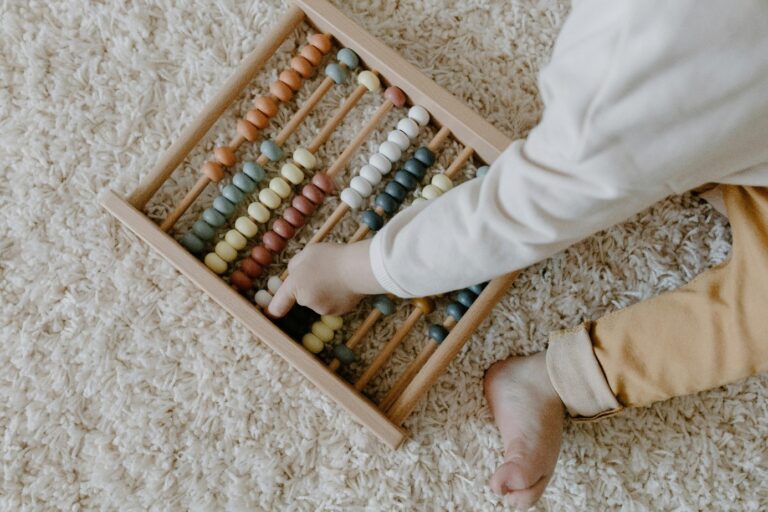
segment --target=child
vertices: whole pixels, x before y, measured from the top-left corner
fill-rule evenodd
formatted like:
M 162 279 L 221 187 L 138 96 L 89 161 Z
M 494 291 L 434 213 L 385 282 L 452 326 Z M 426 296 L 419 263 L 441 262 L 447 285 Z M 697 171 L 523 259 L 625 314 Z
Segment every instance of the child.
M 757 0 L 736 3 L 692 0 L 627 2 L 576 1 L 555 46 L 551 62 L 540 74 L 540 91 L 546 107 L 541 121 L 526 140 L 516 141 L 495 161 L 486 177 L 467 182 L 434 201 L 405 209 L 370 240 L 350 245 L 319 244 L 308 247 L 289 264 L 290 275 L 270 304 L 270 314 L 282 316 L 295 300 L 321 313 L 341 314 L 353 308 L 364 295 L 388 292 L 403 297 L 427 296 L 469 286 L 530 265 L 671 195 L 714 182 L 732 223 L 733 247 L 730 261 L 704 273 L 683 288 L 551 336 L 547 352 L 497 363 L 486 374 L 485 391 L 505 445 L 504 462 L 492 477 L 491 487 L 514 505 L 525 509 L 539 499 L 552 475 L 560 447 L 564 414 L 586 419 L 611 415 L 625 407 L 637 406 L 726 384 L 768 369 L 768 26 L 768 3 Z

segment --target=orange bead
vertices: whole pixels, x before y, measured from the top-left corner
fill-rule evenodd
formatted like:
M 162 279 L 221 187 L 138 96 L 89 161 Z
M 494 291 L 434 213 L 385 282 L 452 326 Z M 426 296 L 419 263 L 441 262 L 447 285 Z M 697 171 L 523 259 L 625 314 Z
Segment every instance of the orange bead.
M 331 50 L 332 46 L 332 42 L 330 36 L 326 34 L 317 33 L 309 36 L 308 39 L 309 43 L 323 54 L 327 54 Z
M 412 302 L 415 306 L 421 310 L 424 315 L 430 314 L 434 309 L 434 305 L 432 301 L 428 299 L 424 298 L 417 298 L 412 300 Z
M 252 109 L 246 113 L 246 120 L 257 128 L 262 129 L 266 128 L 269 122 L 269 118 L 264 113 L 257 109 Z
M 240 270 L 236 270 L 231 274 L 230 278 L 230 282 L 232 286 L 241 291 L 245 291 L 250 290 L 252 286 L 252 282 L 250 278 L 244 272 Z
M 384 93 L 385 98 L 398 108 L 404 106 L 406 101 L 406 97 L 402 90 L 395 86 L 391 86 L 386 89 Z
M 259 264 L 263 266 L 267 266 L 272 262 L 273 258 L 272 253 L 263 246 L 255 246 L 251 251 L 250 257 Z
M 323 55 L 318 49 L 311 45 L 305 45 L 300 52 L 300 55 L 304 57 L 308 61 L 315 67 L 319 65 L 322 59 Z
M 315 69 L 307 59 L 301 56 L 298 56 L 291 59 L 290 64 L 291 68 L 298 72 L 303 78 L 309 78 L 314 75 Z
M 272 83 L 270 87 L 270 93 L 283 102 L 288 102 L 293 97 L 293 93 L 290 87 L 284 83 L 278 80 Z
M 263 267 L 257 262 L 251 258 L 245 258 L 241 260 L 240 267 L 245 274 L 250 277 L 253 278 L 259 277 L 263 271 Z
M 243 119 L 237 120 L 237 133 L 244 138 L 250 142 L 255 141 L 258 137 L 259 132 L 258 128 L 248 121 Z
M 202 173 L 206 176 L 213 182 L 219 182 L 224 177 L 225 173 L 222 166 L 218 162 L 210 161 L 206 161 L 202 167 Z
M 266 116 L 270 118 L 277 114 L 278 108 L 276 104 L 272 98 L 265 96 L 259 96 L 254 101 L 254 106 Z
M 293 91 L 297 91 L 301 87 L 302 79 L 298 72 L 292 69 L 286 69 L 279 74 L 279 80 L 289 86 Z
M 233 166 L 237 160 L 235 155 L 231 148 L 225 146 L 221 146 L 214 149 L 214 154 L 218 162 L 227 167 Z

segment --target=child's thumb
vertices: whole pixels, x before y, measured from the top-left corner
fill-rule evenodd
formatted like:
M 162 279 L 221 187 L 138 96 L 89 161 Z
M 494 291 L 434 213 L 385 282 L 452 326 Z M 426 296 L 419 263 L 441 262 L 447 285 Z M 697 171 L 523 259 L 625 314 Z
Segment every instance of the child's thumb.
M 267 311 L 270 316 L 278 318 L 285 316 L 296 302 L 295 299 L 293 287 L 293 281 L 290 276 L 282 284 L 276 292 L 269 304 Z

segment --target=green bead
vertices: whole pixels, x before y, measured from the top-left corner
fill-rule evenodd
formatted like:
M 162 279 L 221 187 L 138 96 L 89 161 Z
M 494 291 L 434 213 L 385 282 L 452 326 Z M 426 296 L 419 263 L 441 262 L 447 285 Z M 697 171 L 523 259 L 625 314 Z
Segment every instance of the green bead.
M 367 210 L 361 214 L 362 222 L 368 226 L 371 231 L 378 231 L 383 226 L 384 222 L 383 218 L 374 211 L 372 210 Z
M 477 297 L 478 296 L 467 289 L 459 291 L 455 299 L 464 306 L 468 308 L 472 305 Z
M 394 304 L 391 299 L 384 295 L 380 295 L 375 298 L 373 302 L 373 306 L 381 312 L 385 317 L 394 313 L 395 308 Z
M 266 173 L 264 169 L 259 165 L 254 162 L 250 161 L 243 164 L 243 172 L 255 182 L 258 183 L 262 181 L 266 178 Z
M 448 336 L 449 332 L 446 328 L 441 325 L 434 324 L 429 327 L 428 332 L 428 336 L 439 344 Z
M 344 68 L 337 63 L 329 63 L 325 69 L 325 74 L 330 78 L 337 84 L 341 84 L 347 81 L 349 74 Z
M 461 319 L 465 312 L 466 312 L 467 308 L 461 304 L 457 302 L 450 302 L 446 308 L 447 314 L 452 317 L 457 321 Z
M 205 243 L 198 237 L 192 232 L 188 232 L 182 237 L 181 242 L 182 245 L 193 254 L 198 254 L 202 252 L 205 247 Z
M 426 166 L 420 161 L 415 158 L 409 158 L 403 165 L 403 170 L 409 173 L 417 180 L 423 179 L 426 174 Z
M 467 288 L 471 291 L 475 294 L 479 296 L 484 289 L 487 285 L 489 283 L 485 282 L 483 283 L 477 284 Z
M 213 207 L 226 218 L 228 218 L 235 213 L 235 205 L 226 198 L 220 195 L 215 198 L 213 202 Z
M 272 161 L 277 161 L 283 158 L 283 152 L 279 146 L 274 142 L 270 140 L 265 140 L 260 144 L 260 149 L 261 153 L 265 155 L 268 159 Z
M 215 235 L 215 229 L 203 220 L 199 220 L 193 225 L 192 230 L 197 237 L 204 241 L 209 241 L 213 239 Z
M 240 172 L 234 175 L 232 181 L 233 184 L 244 193 L 251 193 L 256 189 L 257 185 L 255 181 L 253 181 L 247 174 Z
M 204 221 L 213 227 L 217 228 L 222 226 L 226 222 L 226 218 L 214 208 L 208 208 L 203 212 L 202 217 Z
M 351 71 L 357 68 L 359 64 L 359 58 L 357 54 L 352 50 L 346 47 L 339 50 L 337 54 L 337 60 L 347 66 Z
M 356 356 L 353 351 L 343 344 L 338 344 L 333 347 L 333 352 L 335 357 L 343 364 L 348 365 L 354 362 L 356 358 Z
M 481 178 L 485 176 L 489 171 L 489 166 L 485 165 L 480 167 L 476 170 L 476 176 L 477 178 Z
M 399 202 L 402 202 L 405 198 L 408 191 L 405 187 L 396 181 L 391 181 L 385 186 L 384 192 L 394 198 Z
M 232 203 L 236 205 L 242 201 L 245 197 L 242 191 L 234 185 L 230 184 L 231 185 L 227 185 L 222 189 L 221 194 Z
M 418 183 L 414 176 L 410 173 L 405 170 L 401 169 L 395 173 L 394 180 L 405 188 L 409 191 L 413 191 L 417 187 Z
M 414 158 L 422 163 L 427 166 L 431 166 L 435 161 L 435 154 L 430 150 L 426 147 L 419 147 L 414 154 Z
M 375 205 L 379 207 L 386 213 L 390 215 L 396 211 L 399 204 L 397 200 L 385 192 L 378 194 L 375 200 Z

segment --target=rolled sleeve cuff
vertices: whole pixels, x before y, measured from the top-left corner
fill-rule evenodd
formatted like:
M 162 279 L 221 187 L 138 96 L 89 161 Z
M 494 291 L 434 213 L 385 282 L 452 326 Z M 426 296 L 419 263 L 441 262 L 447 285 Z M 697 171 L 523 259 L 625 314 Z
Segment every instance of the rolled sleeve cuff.
M 375 278 L 382 287 L 389 293 L 402 298 L 411 298 L 416 297 L 396 283 L 388 271 L 385 264 L 384 252 L 382 244 L 382 237 L 377 235 L 372 238 L 369 250 L 369 259 L 372 271 Z
M 621 410 L 621 406 L 610 388 L 602 369 L 594 353 L 586 325 L 583 324 L 574 328 L 551 333 L 549 346 L 547 350 L 546 359 L 548 373 L 553 386 L 563 402 L 570 415 L 578 419 L 594 419 L 616 413 Z

